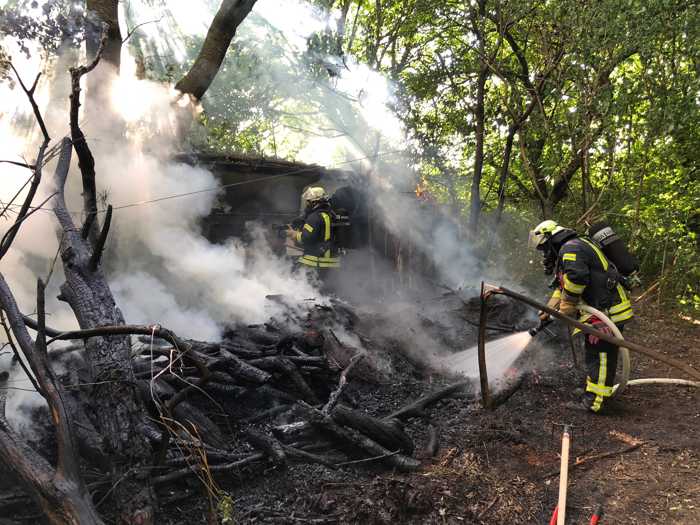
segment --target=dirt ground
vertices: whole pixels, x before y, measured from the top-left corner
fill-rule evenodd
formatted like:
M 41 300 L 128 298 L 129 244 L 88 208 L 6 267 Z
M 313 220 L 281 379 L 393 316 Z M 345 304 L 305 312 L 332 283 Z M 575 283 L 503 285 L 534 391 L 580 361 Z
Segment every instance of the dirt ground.
M 390 473 L 368 464 L 332 471 L 319 466 L 294 466 L 284 472 L 242 473 L 225 485 L 232 495 L 235 523 L 416 523 L 457 523 L 514 524 L 548 523 L 557 499 L 560 442 L 563 423 L 573 425 L 572 459 L 583 462 L 570 470 L 567 523 L 588 523 L 595 505 L 604 505 L 603 524 L 635 524 L 648 523 L 689 524 L 700 523 L 700 391 L 686 387 L 653 385 L 630 387 L 611 407 L 607 415 L 593 415 L 563 406 L 575 398 L 574 389 L 581 385 L 581 373 L 572 366 L 570 353 L 561 351 L 548 371 L 534 371 L 510 399 L 494 411 L 483 411 L 472 396 L 450 398 L 431 408 L 429 416 L 440 432 L 440 448 L 436 458 L 425 458 L 422 471 L 410 474 Z M 672 355 L 700 369 L 700 322 L 646 306 L 638 308 L 638 318 L 625 330 L 629 338 Z M 383 386 L 384 397 L 365 409 L 384 413 L 400 400 L 444 384 L 436 378 L 433 387 L 417 376 L 414 382 L 403 377 L 400 383 Z M 661 364 L 633 355 L 632 377 L 680 377 L 678 373 Z M 408 429 L 420 448 L 427 440 L 424 423 L 413 419 Z M 182 508 L 192 521 L 194 514 Z

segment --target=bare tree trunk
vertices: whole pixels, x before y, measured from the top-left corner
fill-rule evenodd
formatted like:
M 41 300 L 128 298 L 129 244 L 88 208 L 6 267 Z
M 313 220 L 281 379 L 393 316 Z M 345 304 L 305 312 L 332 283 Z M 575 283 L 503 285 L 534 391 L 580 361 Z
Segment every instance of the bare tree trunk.
M 90 106 L 92 110 L 102 112 L 109 108 L 109 94 L 110 80 L 119 73 L 122 38 L 119 27 L 118 12 L 119 0 L 86 0 L 88 19 L 86 30 L 87 61 L 91 62 L 97 55 L 100 45 L 103 29 L 106 29 L 107 38 L 100 62 L 94 73 L 87 78 L 87 91 L 91 101 Z
M 478 231 L 479 218 L 481 209 L 480 194 L 480 185 L 482 176 L 484 157 L 485 119 L 485 91 L 486 83 L 489 73 L 488 66 L 485 62 L 486 44 L 485 37 L 483 30 L 479 30 L 476 16 L 472 21 L 479 41 L 480 68 L 477 83 L 477 91 L 475 112 L 476 128 L 476 145 L 474 165 L 474 172 L 471 187 L 469 229 L 472 236 L 475 237 Z M 486 0 L 479 0 L 479 21 L 484 21 Z
M 238 27 L 252 9 L 257 0 L 223 0 L 221 5 L 210 27 L 198 56 L 190 70 L 175 86 L 180 92 L 189 94 L 197 99 L 201 99 L 212 83 L 225 57 L 227 51 Z
M 500 223 L 505 203 L 505 192 L 507 180 L 509 172 L 510 161 L 512 153 L 512 149 L 515 135 L 519 126 L 511 125 L 509 127 L 504 150 L 500 176 L 499 180 L 498 197 L 496 224 Z
M 93 422 L 102 436 L 103 446 L 112 461 L 112 476 L 115 482 L 114 497 L 125 523 L 151 523 L 153 518 L 155 496 L 147 480 L 128 475 L 128 469 L 147 466 L 152 453 L 147 439 L 139 430 L 144 411 L 139 400 L 130 359 L 130 346 L 128 337 L 113 336 L 92 338 L 86 342 L 86 354 L 93 387 L 91 393 Z M 100 326 L 124 324 L 123 316 L 117 307 L 101 268 L 91 263 L 93 249 L 75 225 L 66 207 L 63 193 L 71 155 L 71 141 L 66 138 L 62 143 L 55 184 L 58 192 L 54 202 L 54 211 L 63 232 L 61 238 L 61 253 L 66 281 L 61 287 L 60 299 L 67 302 L 74 312 L 80 327 L 84 329 Z

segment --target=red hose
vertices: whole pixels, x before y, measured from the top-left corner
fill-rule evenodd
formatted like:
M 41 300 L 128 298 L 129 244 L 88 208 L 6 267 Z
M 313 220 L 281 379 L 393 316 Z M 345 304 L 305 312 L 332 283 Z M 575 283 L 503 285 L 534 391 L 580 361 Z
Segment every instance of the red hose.
M 549 525 L 556 525 L 558 516 L 558 506 L 556 506 L 553 512 L 551 520 Z

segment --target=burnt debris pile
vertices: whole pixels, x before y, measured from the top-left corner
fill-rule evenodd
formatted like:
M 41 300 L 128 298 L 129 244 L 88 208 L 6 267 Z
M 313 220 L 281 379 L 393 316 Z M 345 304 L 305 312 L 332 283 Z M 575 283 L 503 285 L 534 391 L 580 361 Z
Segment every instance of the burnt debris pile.
M 401 422 L 416 415 L 426 417 L 423 409 L 444 397 L 470 388 L 470 381 L 462 381 L 433 393 L 396 410 L 394 406 L 385 407 L 386 417 L 370 416 L 363 404 L 363 392 L 375 391 L 390 383 L 395 367 L 417 369 L 409 362 L 399 363 L 400 355 L 381 352 L 356 327 L 363 322 L 354 311 L 342 303 L 334 302 L 329 306 L 314 305 L 298 322 L 298 328 L 290 329 L 290 322 L 231 328 L 220 343 L 185 340 L 180 348 L 155 337 L 141 336 L 134 349 L 134 371 L 141 394 L 147 401 L 149 415 L 142 428 L 162 457 L 153 481 L 157 486 L 208 470 L 213 473 L 240 469 L 249 464 L 271 462 L 282 467 L 292 462 L 314 462 L 333 468 L 366 460 L 405 471 L 416 470 L 420 465 L 414 454 L 418 447 Z

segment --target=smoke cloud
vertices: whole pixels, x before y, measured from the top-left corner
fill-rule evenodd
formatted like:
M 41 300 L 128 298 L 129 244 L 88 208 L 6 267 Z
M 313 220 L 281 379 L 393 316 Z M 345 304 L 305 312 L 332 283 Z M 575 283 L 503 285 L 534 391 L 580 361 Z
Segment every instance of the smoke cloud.
M 175 162 L 172 155 L 182 151 L 182 114 L 193 115 L 202 109 L 189 106 L 165 84 L 136 78 L 136 62 L 124 45 L 121 76 L 111 80 L 111 108 L 87 111 L 81 124 L 95 156 L 101 209 L 112 203 L 115 213 L 103 263 L 120 309 L 129 323 L 159 323 L 186 337 L 217 341 L 225 324 L 263 322 L 320 295 L 304 273 L 293 274 L 290 262 L 274 256 L 260 230 L 251 227 L 249 244 L 235 238 L 214 246 L 202 236 L 198 224 L 210 213 L 220 194 L 217 180 L 208 170 Z M 406 134 L 390 107 L 397 103 L 390 81 L 348 55 L 341 64 L 336 56 L 307 53 L 310 35 L 333 25 L 334 17 L 300 1 L 260 0 L 236 36 L 239 53 L 230 53 L 220 73 L 224 84 L 234 73 L 249 80 L 241 89 L 250 90 L 261 84 L 271 89 L 278 114 L 289 114 L 275 131 L 276 154 L 331 167 L 342 167 L 365 175 L 364 184 L 373 197 L 375 212 L 393 234 L 420 247 L 437 268 L 442 284 L 455 288 L 474 282 L 484 272 L 452 219 L 438 214 L 428 220 L 412 196 L 417 174 L 408 160 Z M 49 276 L 58 246 L 53 214 L 41 211 L 27 221 L 10 253 L 3 259 L 3 270 L 24 312 L 34 312 L 36 278 Z M 16 160 L 21 153 L 33 160 L 37 147 L 36 127 L 32 128 L 29 106 L 19 88 L 0 84 L 0 158 Z M 68 134 L 66 65 L 78 59 L 69 53 L 50 64 L 40 63 L 36 51 L 29 60 L 16 63 L 26 81 L 41 67 L 49 68 L 47 78 L 38 85 L 37 100 L 46 113 L 50 133 L 54 140 Z M 205 11 L 177 1 L 166 18 L 140 29 L 154 54 L 162 52 L 181 60 L 184 48 L 162 35 L 202 34 L 207 22 L 174 14 L 185 4 L 199 15 Z M 63 329 L 75 328 L 75 320 L 68 307 L 55 299 L 63 278 L 59 260 L 52 272 L 47 295 L 50 325 Z M 5 168 L 0 183 L 0 200 L 6 203 L 30 175 L 25 169 Z M 77 225 L 82 221 L 79 168 L 73 165 L 66 194 Z M 208 96 L 208 111 L 223 117 L 232 104 L 215 85 Z M 36 203 L 50 194 L 52 166 L 47 166 Z M 237 60 L 243 51 L 254 49 L 258 62 L 242 65 Z M 148 2 L 131 2 L 133 13 L 155 8 Z M 313 73 L 318 66 L 333 69 L 332 77 Z M 356 281 L 366 281 L 367 268 L 360 264 Z M 285 303 L 265 299 L 269 294 L 285 296 Z M 425 345 L 439 349 L 439 342 L 426 340 Z M 204 1 L 212 17 L 214 4 Z M 0 367 L 9 366 L 4 355 Z M 187 27 L 178 23 L 187 18 Z

